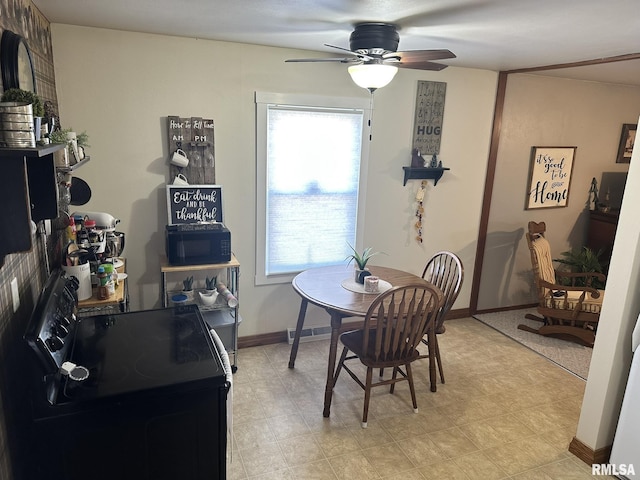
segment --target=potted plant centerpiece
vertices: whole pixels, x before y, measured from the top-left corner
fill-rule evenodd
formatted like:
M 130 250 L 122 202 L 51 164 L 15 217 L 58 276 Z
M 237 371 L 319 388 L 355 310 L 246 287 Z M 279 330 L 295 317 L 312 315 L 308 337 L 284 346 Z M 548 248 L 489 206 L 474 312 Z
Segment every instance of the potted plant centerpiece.
M 12 88 L 3 92 L 0 102 L 16 102 L 30 104 L 32 105 L 32 111 L 34 119 L 34 126 L 35 140 L 39 141 L 40 139 L 42 123 L 42 119 L 44 115 L 44 107 L 42 101 L 36 93 L 29 91 L 16 88 Z
M 347 259 L 349 265 L 352 261 L 356 263 L 355 264 L 356 269 L 355 270 L 354 279 L 357 283 L 364 284 L 364 278 L 371 273 L 366 269 L 366 265 L 372 256 L 382 253 L 380 252 L 373 252 L 371 247 L 365 248 L 363 252 L 359 253 L 354 247 L 349 244 L 349 246 L 354 253 L 345 258 Z

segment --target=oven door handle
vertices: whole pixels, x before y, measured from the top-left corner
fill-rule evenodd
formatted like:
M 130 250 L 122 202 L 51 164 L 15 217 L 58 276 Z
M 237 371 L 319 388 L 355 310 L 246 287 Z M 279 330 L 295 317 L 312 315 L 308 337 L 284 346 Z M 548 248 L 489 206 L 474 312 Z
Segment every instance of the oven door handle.
M 229 451 L 228 457 L 229 461 L 233 461 L 233 412 L 232 408 L 233 402 L 233 373 L 228 354 L 224 345 L 220 338 L 214 329 L 210 329 L 210 334 L 212 339 L 221 358 L 226 377 L 227 399 L 227 447 Z
M 232 369 L 229 358 L 228 354 L 224 345 L 220 338 L 214 329 L 210 329 L 210 334 L 212 338 L 218 352 L 221 358 L 223 366 L 225 373 L 226 380 L 228 384 L 227 388 L 229 391 L 233 382 L 233 376 Z

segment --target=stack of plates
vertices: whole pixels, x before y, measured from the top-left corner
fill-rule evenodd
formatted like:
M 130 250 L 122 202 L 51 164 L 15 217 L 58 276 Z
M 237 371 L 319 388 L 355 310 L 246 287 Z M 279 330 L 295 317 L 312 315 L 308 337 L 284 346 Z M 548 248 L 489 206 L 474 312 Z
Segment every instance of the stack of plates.
M 32 109 L 32 105 L 18 102 L 0 102 L 0 145 L 11 148 L 31 148 L 35 147 L 35 140 L 34 123 Z

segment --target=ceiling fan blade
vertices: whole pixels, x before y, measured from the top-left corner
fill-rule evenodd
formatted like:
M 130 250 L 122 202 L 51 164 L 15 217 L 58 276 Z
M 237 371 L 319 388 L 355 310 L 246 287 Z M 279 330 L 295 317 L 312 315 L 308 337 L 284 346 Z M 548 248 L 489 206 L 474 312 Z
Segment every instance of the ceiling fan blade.
M 445 49 L 435 49 L 431 50 L 414 50 L 391 52 L 385 53 L 382 57 L 386 59 L 391 58 L 397 58 L 402 62 L 427 62 L 433 60 L 438 60 L 456 58 L 456 55 L 449 50 Z
M 328 47 L 338 49 L 342 51 L 348 52 L 350 54 L 358 57 L 364 60 L 371 60 L 374 58 L 369 56 L 362 53 L 356 52 L 354 52 L 346 48 L 333 45 L 324 43 L 326 44 L 323 44 Z
M 308 58 L 304 59 L 288 59 L 284 62 L 295 62 L 299 63 L 308 62 L 329 62 L 352 63 L 361 63 L 361 60 L 357 58 Z
M 389 62 L 385 61 L 384 63 L 388 65 L 392 65 L 401 68 L 405 68 L 422 70 L 439 71 L 447 68 L 447 65 L 434 62 L 425 61 L 423 62 Z

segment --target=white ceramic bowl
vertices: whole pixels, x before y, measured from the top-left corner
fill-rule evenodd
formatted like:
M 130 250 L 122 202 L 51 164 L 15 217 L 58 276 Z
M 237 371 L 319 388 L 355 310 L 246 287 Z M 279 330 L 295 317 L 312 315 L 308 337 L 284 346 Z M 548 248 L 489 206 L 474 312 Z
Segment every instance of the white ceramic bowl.
M 201 303 L 206 306 L 212 306 L 216 301 L 218 296 L 218 292 L 214 290 L 210 293 L 206 292 L 198 292 L 200 297 Z

